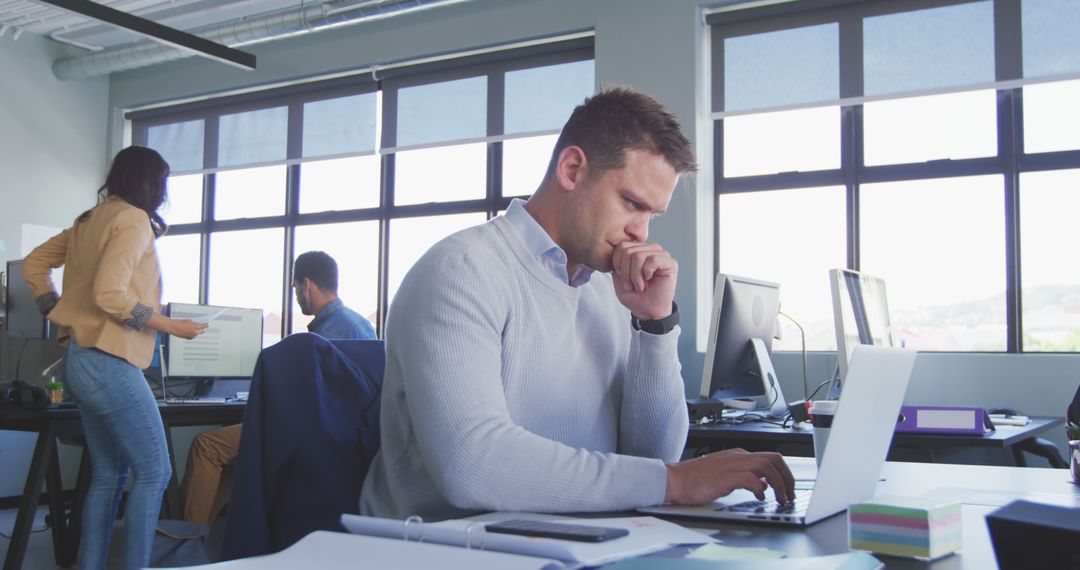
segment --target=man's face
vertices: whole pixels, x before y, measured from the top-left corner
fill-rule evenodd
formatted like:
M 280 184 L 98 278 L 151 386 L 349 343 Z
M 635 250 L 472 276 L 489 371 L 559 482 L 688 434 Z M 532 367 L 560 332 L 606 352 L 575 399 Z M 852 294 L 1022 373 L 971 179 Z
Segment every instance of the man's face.
M 297 303 L 301 310 L 302 314 L 310 316 L 314 314 L 311 308 L 311 305 L 307 290 L 310 280 L 306 278 L 293 281 L 293 286 Z
M 619 169 L 610 170 L 588 178 L 572 191 L 569 206 L 560 219 L 559 231 L 570 265 L 583 265 L 597 271 L 608 272 L 612 270 L 612 255 L 617 244 L 627 241 L 642 243 L 648 239 L 649 224 L 653 216 L 662 213 L 667 209 L 678 178 L 676 171 L 662 156 L 643 150 L 628 150 L 625 155 L 625 165 Z

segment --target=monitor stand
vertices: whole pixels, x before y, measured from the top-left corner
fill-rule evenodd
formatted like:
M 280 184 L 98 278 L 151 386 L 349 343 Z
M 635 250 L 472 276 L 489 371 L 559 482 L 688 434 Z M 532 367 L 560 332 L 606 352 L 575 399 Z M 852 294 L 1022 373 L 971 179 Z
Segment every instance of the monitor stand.
M 751 338 L 752 356 L 752 371 L 762 379 L 764 390 L 764 407 L 768 408 L 769 416 L 776 418 L 783 418 L 788 414 L 787 403 L 783 395 L 776 373 L 766 346 L 763 340 L 759 338 Z

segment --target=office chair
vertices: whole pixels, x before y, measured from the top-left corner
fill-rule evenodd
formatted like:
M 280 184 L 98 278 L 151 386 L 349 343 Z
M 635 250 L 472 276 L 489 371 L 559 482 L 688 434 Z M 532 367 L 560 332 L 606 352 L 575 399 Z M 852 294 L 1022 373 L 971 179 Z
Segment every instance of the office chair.
M 379 404 L 386 352 L 382 341 L 328 340 L 314 334 L 304 333 L 290 336 L 260 354 L 252 381 L 234 474 L 221 555 L 224 560 L 277 552 L 315 530 L 345 531 L 340 522 L 341 513 L 357 513 L 362 482 L 379 446 Z

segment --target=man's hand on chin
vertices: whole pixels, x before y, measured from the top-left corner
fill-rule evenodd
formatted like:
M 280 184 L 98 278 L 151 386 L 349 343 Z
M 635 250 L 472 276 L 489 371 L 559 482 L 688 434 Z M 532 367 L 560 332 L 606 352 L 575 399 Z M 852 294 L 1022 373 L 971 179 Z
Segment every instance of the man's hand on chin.
M 614 286 L 618 300 L 630 310 L 632 314 L 640 319 L 651 320 L 661 319 L 672 314 L 672 304 L 678 275 L 678 262 L 660 246 L 655 244 L 626 241 L 618 244 L 615 248 L 612 258 Z

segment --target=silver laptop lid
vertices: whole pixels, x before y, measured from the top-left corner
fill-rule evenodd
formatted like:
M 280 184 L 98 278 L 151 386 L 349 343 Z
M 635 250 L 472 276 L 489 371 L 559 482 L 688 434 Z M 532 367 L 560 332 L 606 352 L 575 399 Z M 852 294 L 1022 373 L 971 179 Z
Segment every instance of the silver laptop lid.
M 859 345 L 854 349 L 838 407 L 817 476 L 814 492 L 806 513 L 806 523 L 810 524 L 846 509 L 849 504 L 872 498 L 887 454 L 917 355 L 916 350 L 899 348 Z

